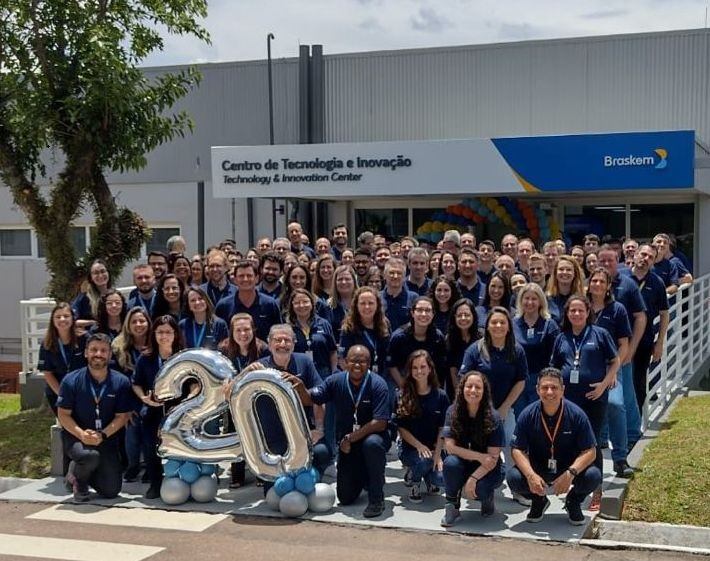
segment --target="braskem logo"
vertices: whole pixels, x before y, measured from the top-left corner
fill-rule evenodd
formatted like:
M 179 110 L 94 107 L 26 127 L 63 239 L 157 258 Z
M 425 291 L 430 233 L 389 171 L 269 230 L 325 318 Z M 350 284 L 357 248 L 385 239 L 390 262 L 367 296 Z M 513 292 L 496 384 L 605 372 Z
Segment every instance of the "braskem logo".
M 653 167 L 660 170 L 667 168 L 667 163 L 668 151 L 663 148 L 658 148 L 653 150 L 654 155 L 640 156 L 633 154 L 622 156 L 616 156 L 606 155 L 602 158 L 604 167 Z

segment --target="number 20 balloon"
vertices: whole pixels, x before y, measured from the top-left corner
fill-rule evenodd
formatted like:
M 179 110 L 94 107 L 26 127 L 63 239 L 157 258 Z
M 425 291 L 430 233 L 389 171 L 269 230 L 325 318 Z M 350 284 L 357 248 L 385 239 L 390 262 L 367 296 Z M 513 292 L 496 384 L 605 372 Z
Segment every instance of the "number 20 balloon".
M 218 352 L 202 349 L 189 349 L 175 355 L 165 362 L 155 379 L 154 394 L 158 400 L 167 400 L 180 398 L 185 380 L 197 379 L 200 385 L 200 392 L 177 405 L 164 419 L 160 433 L 161 441 L 158 450 L 160 456 L 208 463 L 237 460 L 244 457 L 251 471 L 266 480 L 274 480 L 284 472 L 310 467 L 312 445 L 305 413 L 299 399 L 290 384 L 282 379 L 277 371 L 255 371 L 239 377 L 232 390 L 230 401 L 225 400 L 222 391 L 223 383 L 238 376 L 230 361 Z M 288 449 L 284 455 L 272 454 L 266 444 L 255 407 L 255 401 L 262 395 L 268 396 L 275 402 L 288 442 Z M 210 435 L 205 430 L 206 423 L 223 415 L 230 408 L 237 432 L 220 435 Z

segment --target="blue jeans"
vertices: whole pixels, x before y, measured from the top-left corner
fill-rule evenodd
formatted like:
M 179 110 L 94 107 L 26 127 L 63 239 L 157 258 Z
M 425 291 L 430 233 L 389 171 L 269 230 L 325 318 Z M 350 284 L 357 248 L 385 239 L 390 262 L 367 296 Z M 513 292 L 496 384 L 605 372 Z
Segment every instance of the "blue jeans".
M 632 363 L 620 367 L 616 386 L 609 390 L 607 417 L 602 435 L 602 443 L 608 438 L 612 445 L 612 458 L 615 462 L 625 460 L 628 454 L 629 443 L 635 443 L 640 437 L 640 431 L 641 419 L 639 410 L 636 400 L 633 378 Z
M 350 452 L 346 454 L 339 450 L 338 457 L 337 484 L 337 496 L 340 504 L 347 505 L 356 501 L 363 489 L 367 489 L 369 502 L 378 502 L 384 500 L 386 453 L 390 447 L 390 441 L 387 433 L 372 433 L 362 440 L 352 444 Z
M 602 480 L 602 474 L 595 465 L 591 465 L 577 475 L 573 480 L 571 490 L 567 494 L 567 500 L 574 501 L 580 503 L 600 485 Z M 513 493 L 520 494 L 529 499 L 536 497 L 530 490 L 527 480 L 517 467 L 514 467 L 507 472 L 507 482 L 509 487 Z M 539 470 L 534 470 L 539 474 L 544 473 Z
M 480 463 L 464 460 L 457 456 L 450 454 L 444 459 L 443 471 L 446 493 L 446 501 L 455 504 L 459 509 L 462 490 L 468 478 L 478 467 Z M 477 481 L 475 490 L 478 500 L 484 501 L 489 498 L 502 483 L 504 478 L 504 472 L 500 460 L 495 468 L 487 473 L 485 476 Z
M 403 465 L 411 470 L 411 478 L 414 484 L 419 484 L 423 479 L 429 484 L 435 486 L 442 486 L 442 473 L 435 471 L 433 458 L 421 458 L 417 450 L 411 447 L 401 445 L 399 453 L 399 458 Z

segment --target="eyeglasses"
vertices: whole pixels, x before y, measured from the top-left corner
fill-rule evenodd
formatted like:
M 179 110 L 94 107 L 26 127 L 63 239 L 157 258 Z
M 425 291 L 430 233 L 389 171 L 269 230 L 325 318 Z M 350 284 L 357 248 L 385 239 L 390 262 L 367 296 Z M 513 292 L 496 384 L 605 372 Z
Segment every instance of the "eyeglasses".
M 414 313 L 425 314 L 432 314 L 433 312 L 434 311 L 430 308 L 414 308 Z

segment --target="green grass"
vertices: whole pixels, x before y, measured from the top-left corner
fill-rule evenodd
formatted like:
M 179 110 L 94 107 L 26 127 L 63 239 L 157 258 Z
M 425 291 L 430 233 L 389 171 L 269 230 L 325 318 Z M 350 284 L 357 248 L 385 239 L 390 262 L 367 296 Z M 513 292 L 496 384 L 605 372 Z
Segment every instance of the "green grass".
M 39 478 L 47 476 L 50 470 L 50 428 L 54 423 L 55 418 L 49 408 L 43 408 L 24 411 L 20 411 L 20 396 L 16 394 L 0 394 L 0 476 Z
M 707 505 L 710 494 L 710 395 L 682 399 L 672 412 L 668 421 L 659 435 L 645 451 L 639 469 L 629 486 L 623 517 L 627 520 L 681 524 L 710 527 L 710 510 Z

